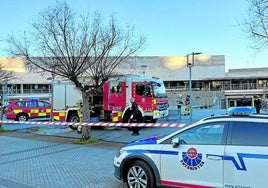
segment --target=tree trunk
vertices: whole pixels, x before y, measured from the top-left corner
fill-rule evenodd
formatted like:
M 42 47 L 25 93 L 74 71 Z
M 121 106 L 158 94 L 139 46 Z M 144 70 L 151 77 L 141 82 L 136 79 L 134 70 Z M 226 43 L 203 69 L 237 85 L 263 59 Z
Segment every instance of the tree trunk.
M 87 92 L 85 91 L 82 92 L 83 109 L 82 112 L 83 110 L 83 115 L 82 122 L 89 122 L 90 120 L 90 114 L 89 97 L 91 96 L 87 95 Z M 91 126 L 83 126 L 82 129 L 82 140 L 89 140 L 87 139 L 91 138 Z
M 88 126 L 83 126 L 82 129 L 82 138 L 81 138 L 83 141 L 88 140 L 91 136 L 91 129 L 90 128 L 92 127 Z

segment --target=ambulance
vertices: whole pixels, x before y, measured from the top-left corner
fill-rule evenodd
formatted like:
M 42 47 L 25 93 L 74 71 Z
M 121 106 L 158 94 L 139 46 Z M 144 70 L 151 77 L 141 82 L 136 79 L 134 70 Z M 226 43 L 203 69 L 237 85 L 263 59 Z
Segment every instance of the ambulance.
M 251 107 L 236 107 L 228 110 L 228 114 L 224 115 L 206 118 L 187 126 L 167 135 L 154 136 L 129 143 L 118 150 L 113 162 L 115 169 L 114 174 L 116 178 L 126 183 L 128 187 L 135 188 L 141 187 L 146 188 L 152 188 L 160 186 L 168 187 L 207 188 L 261 188 L 268 187 L 268 183 L 266 176 L 268 165 L 268 115 L 258 114 L 252 113 L 256 110 Z

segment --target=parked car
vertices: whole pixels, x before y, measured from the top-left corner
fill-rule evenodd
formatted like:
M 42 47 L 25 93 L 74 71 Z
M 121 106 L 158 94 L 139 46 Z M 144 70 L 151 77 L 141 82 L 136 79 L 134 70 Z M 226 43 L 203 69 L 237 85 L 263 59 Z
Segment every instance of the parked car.
M 259 188 L 268 187 L 268 182 L 266 179 L 266 172 L 268 168 L 268 116 L 266 115 L 252 113 L 256 109 L 249 107 L 236 107 L 228 110 L 229 114 L 206 118 L 185 127 L 177 131 L 167 135 L 155 136 L 130 143 L 122 147 L 114 157 L 115 177 L 127 183 L 128 187 L 136 187 L 151 188 L 159 186 L 172 187 L 222 187 L 226 188 L 243 187 L 250 187 Z
M 31 118 L 37 118 L 50 117 L 51 111 L 51 106 L 49 102 L 41 100 L 34 99 L 31 99 L 27 100 L 16 100 L 10 101 L 8 105 L 5 110 L 5 115 L 6 119 L 12 119 L 18 121 L 26 121 Z

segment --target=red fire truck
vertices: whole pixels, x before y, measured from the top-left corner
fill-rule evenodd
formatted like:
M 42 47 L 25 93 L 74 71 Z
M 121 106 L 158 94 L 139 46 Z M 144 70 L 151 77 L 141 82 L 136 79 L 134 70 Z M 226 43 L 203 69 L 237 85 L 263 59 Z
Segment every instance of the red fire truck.
M 112 78 L 105 82 L 103 89 L 103 108 L 105 117 L 110 117 L 112 122 L 119 122 L 117 121 L 127 122 L 130 116 L 130 98 L 134 98 L 138 105 L 139 109 L 140 117 L 143 117 L 144 121 L 155 122 L 158 118 L 168 116 L 168 108 L 169 106 L 165 88 L 163 81 L 158 78 L 152 77 L 148 77 L 137 75 L 127 75 L 122 77 L 116 78 Z
M 127 75 L 115 78 L 111 78 L 104 83 L 103 90 L 103 96 L 101 96 L 101 115 L 100 120 L 110 121 L 115 122 L 127 122 L 130 116 L 130 98 L 135 98 L 139 108 L 140 117 L 142 117 L 144 122 L 156 122 L 157 119 L 168 115 L 168 108 L 169 106 L 165 88 L 163 81 L 161 79 L 154 77 L 150 77 L 138 75 Z M 74 96 L 77 96 L 76 101 L 81 100 L 81 95 L 77 94 L 77 89 L 76 92 L 73 85 L 70 89 L 66 92 L 66 88 L 70 88 L 65 85 L 58 88 L 61 92 L 67 93 L 73 98 L 71 99 L 64 99 L 65 94 L 60 94 L 59 97 L 55 96 L 53 98 L 53 116 L 55 120 L 58 120 L 70 122 L 74 122 L 79 121 L 79 109 L 74 103 Z M 65 106 L 65 110 L 57 110 L 57 104 L 59 99 L 65 102 Z M 57 86 L 54 86 L 54 94 L 57 94 Z M 100 100 L 97 102 L 93 100 L 95 104 L 99 105 Z M 66 104 L 66 103 L 73 100 L 73 104 Z M 70 94 L 73 92 L 75 94 Z

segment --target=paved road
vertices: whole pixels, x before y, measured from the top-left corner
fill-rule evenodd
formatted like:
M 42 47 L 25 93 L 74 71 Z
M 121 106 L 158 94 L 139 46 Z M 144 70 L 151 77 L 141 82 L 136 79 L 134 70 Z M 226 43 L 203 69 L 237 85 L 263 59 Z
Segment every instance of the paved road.
M 125 128 L 118 130 L 113 128 L 97 129 L 92 129 L 92 136 L 102 140 L 100 144 L 86 145 L 74 145 L 73 141 L 81 136 L 74 131 L 67 127 L 61 126 L 42 125 L 4 124 L 3 127 L 7 130 L 16 130 L 16 132 L 6 133 L 0 133 L 0 188 L 27 188 L 31 187 L 50 188 L 72 187 L 83 188 L 105 188 L 109 187 L 114 188 L 124 188 L 124 185 L 115 178 L 113 174 L 113 158 L 118 148 L 124 143 L 129 142 L 144 137 L 171 132 L 179 128 L 143 128 L 140 132 L 140 136 L 131 136 L 131 132 Z M 157 122 L 189 123 L 189 116 L 182 116 L 181 120 L 174 108 L 167 119 L 160 120 Z M 207 109 L 209 110 L 195 111 L 193 114 L 193 120 L 195 121 L 211 114 L 221 114 L 226 111 L 222 110 Z

